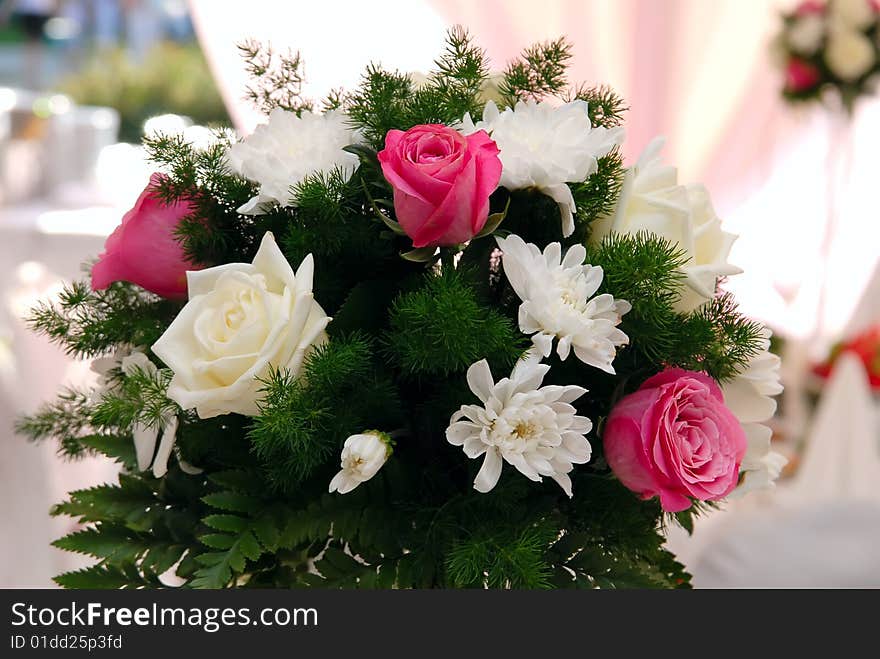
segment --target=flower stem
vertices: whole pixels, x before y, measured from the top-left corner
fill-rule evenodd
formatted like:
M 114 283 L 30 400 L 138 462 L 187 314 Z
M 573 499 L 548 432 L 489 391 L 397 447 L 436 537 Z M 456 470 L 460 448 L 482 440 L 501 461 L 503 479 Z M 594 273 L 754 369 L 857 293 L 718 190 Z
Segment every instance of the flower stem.
M 455 254 L 453 250 L 448 248 L 441 248 L 440 251 L 441 266 L 441 270 L 445 272 L 447 269 L 450 271 L 454 270 L 454 256 Z

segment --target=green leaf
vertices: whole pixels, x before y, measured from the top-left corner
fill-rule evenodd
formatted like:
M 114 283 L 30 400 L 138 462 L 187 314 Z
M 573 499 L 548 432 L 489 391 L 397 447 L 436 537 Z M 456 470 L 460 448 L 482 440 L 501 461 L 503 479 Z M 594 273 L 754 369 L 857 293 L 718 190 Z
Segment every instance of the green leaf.
M 228 550 L 235 544 L 236 540 L 234 536 L 223 534 L 207 534 L 198 537 L 200 541 L 207 546 L 213 549 L 224 550 Z
M 369 146 L 362 144 L 351 144 L 343 147 L 342 150 L 357 156 L 362 162 L 372 163 L 377 162 L 377 151 Z
M 124 528 L 103 524 L 96 527 L 77 531 L 54 541 L 52 545 L 58 548 L 116 562 L 132 561 L 147 548 L 143 539 L 139 538 Z
M 277 549 L 280 536 L 279 528 L 273 516 L 266 514 L 255 520 L 252 526 L 253 531 L 259 541 L 267 551 L 273 552 Z
M 104 565 L 96 565 L 84 569 L 68 572 L 54 577 L 53 581 L 63 588 L 70 589 L 118 589 L 131 585 L 131 580 L 123 571 L 116 567 Z
M 260 503 L 258 499 L 247 495 L 229 491 L 225 491 L 205 495 L 202 499 L 203 502 L 213 507 L 220 509 L 234 512 L 251 513 L 259 509 Z
M 252 531 L 248 531 L 240 535 L 238 542 L 239 544 L 239 550 L 244 557 L 251 560 L 258 560 L 263 553 L 263 550 Z M 241 570 L 236 571 L 243 571 L 244 567 L 242 566 Z
M 510 204 L 510 200 L 509 196 L 507 202 L 503 211 L 489 215 L 483 228 L 479 233 L 474 236 L 472 240 L 476 240 L 485 237 L 490 236 L 497 230 L 499 226 L 506 217 Z
M 202 554 L 195 556 L 195 560 L 205 566 L 195 572 L 191 585 L 195 588 L 217 589 L 226 587 L 231 579 L 232 575 L 232 571 L 225 552 L 209 552 L 211 553 Z
M 186 546 L 177 544 L 167 545 L 158 545 L 152 546 L 142 560 L 143 566 L 151 570 L 156 574 L 159 575 L 172 568 L 178 561 L 186 550 Z
M 235 515 L 217 514 L 207 516 L 202 520 L 204 524 L 220 531 L 237 532 L 241 532 L 247 525 L 247 519 Z
M 419 263 L 429 263 L 436 260 L 436 247 L 422 247 L 424 248 L 415 249 L 407 252 L 401 253 L 401 257 L 406 260 Z
M 339 310 L 333 314 L 333 319 L 328 329 L 333 335 L 350 334 L 358 331 L 363 332 L 372 332 L 381 328 L 386 321 L 388 306 L 398 290 L 398 283 L 387 279 L 374 279 L 360 282 L 352 288 Z
M 136 466 L 136 453 L 133 439 L 128 436 L 118 436 L 93 434 L 80 437 L 79 442 L 83 445 L 92 449 L 123 464 L 127 468 L 133 470 Z

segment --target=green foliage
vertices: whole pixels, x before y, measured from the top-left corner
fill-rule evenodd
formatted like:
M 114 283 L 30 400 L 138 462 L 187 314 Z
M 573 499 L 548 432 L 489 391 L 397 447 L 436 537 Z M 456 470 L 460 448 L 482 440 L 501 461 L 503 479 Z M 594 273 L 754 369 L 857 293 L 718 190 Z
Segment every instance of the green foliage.
M 507 524 L 491 533 L 482 528 L 464 542 L 456 543 L 447 554 L 446 567 L 451 585 L 456 587 L 545 589 L 550 587 L 550 567 L 544 559 L 544 554 L 559 532 L 554 524 L 535 525 L 519 530 Z
M 152 50 L 142 62 L 133 62 L 123 49 L 104 49 L 95 53 L 83 69 L 59 82 L 58 89 L 82 105 L 101 106 L 115 108 L 120 114 L 120 140 L 137 143 L 142 138 L 144 121 L 154 116 L 169 113 L 187 116 L 200 125 L 227 124 L 229 119 L 226 109 L 204 57 L 198 47 L 161 44 Z
M 286 224 L 285 218 L 276 211 L 260 216 L 241 216 L 235 211 L 253 196 L 255 189 L 251 183 L 231 174 L 228 169 L 225 156 L 230 137 L 227 133 L 218 133 L 216 143 L 204 149 L 197 149 L 180 135 L 159 134 L 144 139 L 144 145 L 149 159 L 170 175 L 158 185 L 158 195 L 169 202 L 185 201 L 190 204 L 191 212 L 178 223 L 177 234 L 188 257 L 195 262 L 207 266 L 231 262 L 249 262 L 256 252 L 262 237 L 266 231 L 277 231 Z
M 571 45 L 563 37 L 555 40 L 533 45 L 525 49 L 519 58 L 510 63 L 506 69 L 498 90 L 506 104 L 512 107 L 519 101 L 530 99 L 540 100 L 546 96 L 559 94 L 565 89 L 567 82 L 566 72 L 571 55 Z
M 91 415 L 92 423 L 100 427 L 113 428 L 129 428 L 137 422 L 152 428 L 160 427 L 164 419 L 170 414 L 176 413 L 179 409 L 177 405 L 168 399 L 166 393 L 173 374 L 169 369 L 161 369 L 155 374 L 137 368 L 130 375 L 120 378 L 116 387 L 102 394 Z
M 623 98 L 606 85 L 592 86 L 582 84 L 563 95 L 565 101 L 582 100 L 588 103 L 588 112 L 592 125 L 610 128 L 620 126 L 623 122 L 623 113 L 628 109 Z
M 203 508 L 197 498 L 198 482 L 173 466 L 162 481 L 144 475 L 120 474 L 118 485 L 104 485 L 70 493 L 69 500 L 53 508 L 52 515 L 70 515 L 86 526 L 54 542 L 56 547 L 90 556 L 99 561 L 93 567 L 59 576 L 55 580 L 61 586 L 82 588 L 152 587 L 160 586 L 159 576 L 175 567 L 178 576 L 188 577 L 186 556 L 198 550 L 199 545 L 193 533 Z
M 705 371 L 718 380 L 724 380 L 737 374 L 759 350 L 761 325 L 740 315 L 731 295 L 720 295 L 690 314 L 679 313 L 676 308 L 684 284 L 681 269 L 685 262 L 684 254 L 666 240 L 651 234 L 641 233 L 634 236 L 611 235 L 589 251 L 586 262 L 603 267 L 604 279 L 601 290 L 632 303 L 632 310 L 624 316 L 621 327 L 631 340 L 622 364 L 622 373 L 629 367 L 643 375 L 661 370 L 667 366 L 677 366 L 690 370 Z
M 157 579 L 145 579 L 135 565 L 120 567 L 102 564 L 86 568 L 61 574 L 53 579 L 60 587 L 70 589 L 116 589 L 146 587 L 156 587 L 160 585 Z
M 300 53 L 289 51 L 284 54 L 276 54 L 269 45 L 249 39 L 237 45 L 245 65 L 245 69 L 253 82 L 246 89 L 246 96 L 256 108 L 266 114 L 277 108 L 298 113 L 313 109 L 313 103 L 302 98 L 302 84 L 304 80 Z
M 687 319 L 687 329 L 700 338 L 691 345 L 691 349 L 686 352 L 684 344 L 679 346 L 681 354 L 675 363 L 694 370 L 704 370 L 718 380 L 727 380 L 739 373 L 760 350 L 762 325 L 745 317 L 738 312 L 736 303 L 731 294 L 727 293 L 714 298 L 710 303 L 705 305 Z
M 595 219 L 613 212 L 622 187 L 625 170 L 621 153 L 616 149 L 607 155 L 597 160 L 598 170 L 585 181 L 569 184 L 577 209 L 575 216 L 576 229 L 570 241 L 582 243 L 586 242 L 590 225 Z
M 417 124 L 440 123 L 453 124 L 460 121 L 468 111 L 474 114 L 482 112 L 481 91 L 488 77 L 488 66 L 484 52 L 473 44 L 470 35 L 463 29 L 456 27 L 447 32 L 447 50 L 435 63 L 436 69 L 422 85 L 416 85 L 411 76 L 397 72 L 388 72 L 373 63 L 369 66 L 363 76 L 360 88 L 345 99 L 344 107 L 355 124 L 362 128 L 368 141 L 377 148 L 382 148 L 386 133 L 392 129 L 406 130 Z
M 248 562 L 255 562 L 266 553 L 276 551 L 284 519 L 284 508 L 240 491 L 248 486 L 261 487 L 261 480 L 249 472 L 221 472 L 209 479 L 217 486 L 239 488 L 235 489 L 223 489 L 204 496 L 203 502 L 222 513 L 208 515 L 201 521 L 210 531 L 199 536 L 200 542 L 211 550 L 197 555 L 195 559 L 202 567 L 195 574 L 192 586 L 198 588 L 219 588 L 227 586 L 235 576 L 244 573 Z
M 105 290 L 94 292 L 84 280 L 65 285 L 56 303 L 42 302 L 31 311 L 26 320 L 31 330 L 44 335 L 74 357 L 95 357 L 112 350 L 119 345 L 150 345 L 156 341 L 179 310 L 178 304 L 157 297 L 134 285 L 122 282 L 112 284 Z
M 385 338 L 389 356 L 405 373 L 421 375 L 439 375 L 464 371 L 474 362 L 484 357 L 509 369 L 526 348 L 521 334 L 509 319 L 481 302 L 472 286 L 467 282 L 467 274 L 459 269 L 426 276 L 422 287 L 399 296 L 392 305 L 390 312 L 390 326 Z
M 89 396 L 83 392 L 67 389 L 62 391 L 54 401 L 42 404 L 33 414 L 18 418 L 15 423 L 16 432 L 34 441 L 46 439 L 54 439 L 58 441 L 60 453 L 72 458 L 81 457 L 89 453 L 81 441 L 81 436 L 91 430 L 91 412 Z
M 317 468 L 335 454 L 348 436 L 384 422 L 397 422 L 401 418 L 394 388 L 373 371 L 373 350 L 369 340 L 357 334 L 347 338 L 341 337 L 315 350 L 306 360 L 301 376 L 295 377 L 288 371 L 273 371 L 266 381 L 260 416 L 255 419 L 248 435 L 255 453 L 264 465 L 269 482 L 281 490 L 295 488 Z
M 632 310 L 624 316 L 621 327 L 630 339 L 631 345 L 658 366 L 668 362 L 668 358 L 679 340 L 681 329 L 681 317 L 675 310 L 683 284 L 681 269 L 685 263 L 685 256 L 676 246 L 653 234 L 642 233 L 634 236 L 613 234 L 605 238 L 599 246 L 588 250 L 587 263 L 602 267 L 604 275 L 601 291 L 611 293 L 617 299 L 627 300 L 632 306 Z

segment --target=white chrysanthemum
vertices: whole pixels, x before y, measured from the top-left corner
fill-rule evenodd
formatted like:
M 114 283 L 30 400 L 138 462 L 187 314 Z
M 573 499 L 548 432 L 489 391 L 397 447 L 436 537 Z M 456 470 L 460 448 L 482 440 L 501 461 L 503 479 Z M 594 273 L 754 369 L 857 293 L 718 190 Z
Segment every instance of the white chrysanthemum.
M 330 111 L 323 114 L 304 112 L 300 116 L 276 107 L 269 116 L 268 123 L 258 126 L 252 134 L 228 149 L 227 160 L 232 170 L 245 178 L 260 183 L 259 193 L 237 210 L 244 214 L 261 214 L 265 206 L 276 202 L 284 207 L 291 204 L 291 188 L 316 172 L 339 168 L 349 177 L 358 165 L 358 157 L 341 149 L 357 141 L 357 134 L 349 125 L 347 116 L 339 111 Z
M 769 352 L 770 331 L 765 329 L 760 352 L 751 359 L 745 370 L 732 380 L 722 386 L 726 404 L 739 420 L 745 432 L 748 443 L 747 450 L 741 466 L 742 481 L 730 496 L 740 496 L 752 490 L 772 487 L 787 462 L 784 456 L 771 450 L 772 430 L 765 424 L 776 412 L 776 402 L 773 397 L 781 393 L 783 388 L 780 382 L 780 358 Z
M 593 297 L 603 281 L 603 268 L 584 264 L 587 250 L 581 245 L 572 246 L 562 258 L 560 243 L 550 243 L 542 253 L 536 245 L 524 242 L 519 236 L 511 235 L 505 239 L 495 238 L 503 253 L 503 269 L 514 290 L 522 301 L 519 310 L 519 326 L 524 333 L 532 335 L 532 341 L 543 356 L 551 355 L 553 338 L 558 339 L 557 353 L 564 361 L 572 349 L 579 360 L 609 373 L 614 373 L 612 362 L 616 355 L 616 347 L 628 344 L 628 338 L 617 326 L 632 306 L 626 301 L 614 299 L 609 293 Z
M 375 431 L 368 431 L 361 434 L 353 435 L 346 439 L 341 455 L 341 469 L 330 482 L 329 489 L 331 493 L 337 491 L 341 494 L 345 494 L 353 490 L 360 484 L 372 478 L 385 463 L 392 452 L 390 439 L 386 434 Z
M 686 287 L 677 306 L 681 312 L 692 311 L 713 297 L 718 277 L 740 274 L 741 269 L 728 263 L 729 252 L 737 236 L 724 231 L 712 205 L 708 192 L 703 185 L 678 185 L 676 168 L 663 163 L 659 155 L 664 143 L 664 138 L 655 138 L 646 148 L 635 165 L 627 171 L 614 213 L 597 219 L 591 226 L 590 240 L 599 241 L 609 234 L 636 234 L 644 231 L 658 235 L 677 245 L 687 258 L 683 271 Z
M 869 72 L 876 63 L 875 49 L 870 39 L 863 33 L 847 27 L 831 27 L 824 55 L 824 59 L 830 70 L 844 81 L 854 81 Z
M 509 190 L 536 188 L 559 203 L 562 220 L 563 236 L 568 237 L 574 230 L 573 215 L 576 211 L 574 199 L 567 182 L 581 182 L 597 171 L 597 159 L 606 155 L 623 141 L 624 132 L 622 128 L 593 127 L 589 119 L 587 102 L 576 100 L 557 107 L 548 102 L 522 101 L 517 103 L 514 109 L 507 108 L 501 113 L 492 100 L 485 105 L 482 120 L 475 124 L 468 113 L 462 121 L 462 133 L 469 134 L 482 129 L 489 133 L 499 148 L 503 168 L 499 185 Z
M 541 481 L 543 476 L 550 477 L 560 485 L 568 496 L 572 496 L 571 480 L 568 474 L 575 464 L 588 463 L 592 449 L 585 436 L 593 426 L 588 418 L 577 415 L 572 403 L 587 391 L 580 386 L 540 386 L 550 367 L 539 363 L 536 355 L 531 355 L 517 364 L 510 377 L 495 383 L 487 362 L 482 360 L 472 365 L 467 372 L 467 380 L 471 389 L 485 406 L 464 405 L 452 417 L 445 436 L 452 445 L 461 446 L 468 457 L 475 458 L 486 455 L 474 482 L 474 488 L 481 493 L 490 492 L 498 482 L 504 460 L 512 465 L 532 481 Z
M 825 21 L 823 17 L 815 14 L 808 14 L 795 19 L 787 33 L 787 42 L 796 53 L 807 56 L 815 54 L 820 45 L 825 33 Z

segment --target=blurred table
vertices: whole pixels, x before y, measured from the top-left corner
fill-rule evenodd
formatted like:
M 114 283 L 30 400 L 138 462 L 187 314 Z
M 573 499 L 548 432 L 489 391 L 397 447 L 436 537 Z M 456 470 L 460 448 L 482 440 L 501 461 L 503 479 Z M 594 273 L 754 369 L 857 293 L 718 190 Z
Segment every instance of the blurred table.
M 51 576 L 88 564 L 87 558 L 50 548 L 50 542 L 73 529 L 74 523 L 68 518 L 50 518 L 49 507 L 63 499 L 68 490 L 89 487 L 114 478 L 116 468 L 109 460 L 93 457 L 70 463 L 59 458 L 52 442 L 34 446 L 12 432 L 14 417 L 37 408 L 39 404 L 52 399 L 63 384 L 82 384 L 89 381 L 88 364 L 72 360 L 43 337 L 30 333 L 20 317 L 36 300 L 52 294 L 63 281 L 83 276 L 80 265 L 100 252 L 106 235 L 118 222 L 120 210 L 109 207 L 59 208 L 56 202 L 40 201 L 0 209 L 0 338 L 2 345 L 0 371 L 0 586 L 52 586 Z

